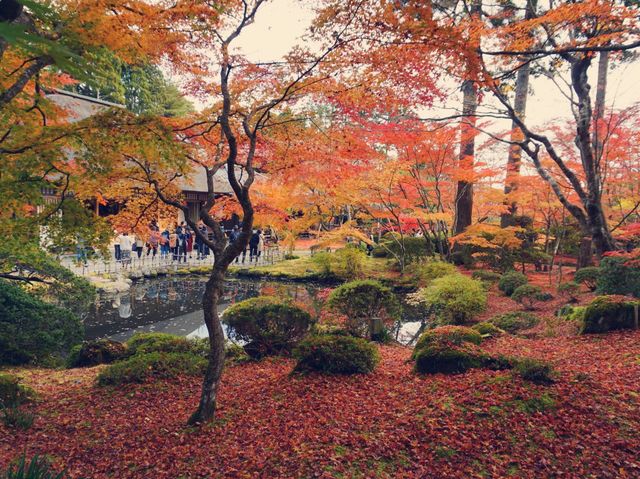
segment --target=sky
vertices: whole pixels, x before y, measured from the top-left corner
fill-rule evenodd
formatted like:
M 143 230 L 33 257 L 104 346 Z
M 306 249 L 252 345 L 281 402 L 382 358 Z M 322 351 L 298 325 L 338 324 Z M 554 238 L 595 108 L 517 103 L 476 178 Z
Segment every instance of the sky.
M 296 0 L 273 0 L 260 8 L 254 23 L 245 30 L 235 43 L 237 50 L 253 61 L 267 62 L 280 60 L 293 46 L 300 42 L 313 18 L 312 2 Z M 532 78 L 527 107 L 527 120 L 530 125 L 539 127 L 551 120 L 572 117 L 568 101 L 562 95 L 552 81 L 544 78 Z M 636 61 L 609 71 L 607 95 L 607 105 L 617 108 L 624 108 L 640 101 L 640 61 Z M 425 115 L 435 117 L 452 113 L 434 108 Z M 449 98 L 450 106 L 457 108 L 462 100 L 455 96 Z M 495 125 L 496 130 L 509 128 L 509 122 L 505 121 Z M 596 65 L 591 68 L 592 84 L 595 85 Z M 448 90 L 457 91 L 457 84 L 444 85 Z M 595 96 L 595 86 L 591 95 Z

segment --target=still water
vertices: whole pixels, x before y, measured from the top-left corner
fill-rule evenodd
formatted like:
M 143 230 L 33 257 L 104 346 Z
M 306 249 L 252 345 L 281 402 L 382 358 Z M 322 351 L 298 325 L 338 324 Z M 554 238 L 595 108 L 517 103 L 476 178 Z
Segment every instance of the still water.
M 126 340 L 137 332 L 162 332 L 191 337 L 207 337 L 207 332 L 204 323 L 201 301 L 205 285 L 205 278 L 168 277 L 145 280 L 133 284 L 130 291 L 114 296 L 100 296 L 84 318 L 86 339 L 106 337 L 120 341 Z M 261 295 L 270 295 L 282 298 L 286 297 L 309 305 L 313 308 L 318 307 L 317 294 L 322 289 L 318 285 L 254 280 L 238 280 L 232 279 L 227 282 L 224 296 L 219 306 L 220 313 L 231 304 L 242 300 Z

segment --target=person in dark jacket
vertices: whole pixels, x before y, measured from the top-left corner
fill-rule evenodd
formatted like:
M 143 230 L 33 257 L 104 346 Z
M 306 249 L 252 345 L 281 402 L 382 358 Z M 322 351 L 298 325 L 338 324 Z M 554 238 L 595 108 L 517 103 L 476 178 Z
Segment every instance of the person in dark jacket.
M 258 260 L 258 248 L 260 241 L 260 234 L 259 230 L 253 230 L 253 233 L 250 239 L 249 245 L 250 253 L 250 263 L 255 256 L 256 263 Z

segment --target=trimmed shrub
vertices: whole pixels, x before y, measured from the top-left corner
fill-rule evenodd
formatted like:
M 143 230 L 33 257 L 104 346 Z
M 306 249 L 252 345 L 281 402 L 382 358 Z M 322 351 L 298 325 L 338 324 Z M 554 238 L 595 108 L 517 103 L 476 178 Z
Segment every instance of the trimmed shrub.
M 223 321 L 229 328 L 229 334 L 231 339 L 246 343 L 243 349 L 253 358 L 259 358 L 269 355 L 290 354 L 294 346 L 308 334 L 313 324 L 310 314 L 292 303 L 283 302 L 273 297 L 263 296 L 242 301 L 230 306 L 223 314 Z
M 477 345 L 481 344 L 482 340 L 482 335 L 477 331 L 471 328 L 463 326 L 442 326 L 427 331 L 422 334 L 416 343 L 414 352 L 426 347 L 438 343 L 445 342 L 457 345 L 465 343 L 471 343 Z
M 598 294 L 611 295 L 631 295 L 636 297 L 640 297 L 640 266 L 624 265 L 628 261 L 626 258 L 604 257 L 601 261 L 599 270 L 600 274 L 598 277 L 596 290 Z
M 457 273 L 435 279 L 428 287 L 422 290 L 425 301 L 434 311 L 437 323 L 441 325 L 450 324 L 463 324 L 468 322 L 477 314 L 486 309 L 487 295 L 481 283 L 461 274 Z
M 516 311 L 502 314 L 494 317 L 488 321 L 508 333 L 515 334 L 521 331 L 529 329 L 535 326 L 539 323 L 539 319 L 531 313 Z
M 512 271 L 502 275 L 498 283 L 498 287 L 506 296 L 511 296 L 517 288 L 528 283 L 527 277 L 523 274 L 519 272 Z
M 21 385 L 18 377 L 8 374 L 0 374 L 0 408 L 14 408 L 32 399 L 35 395 L 33 390 L 25 386 Z
M 351 280 L 359 278 L 363 276 L 364 264 L 366 260 L 367 256 L 365 252 L 357 247 L 352 245 L 347 245 L 347 246 L 338 250 L 334 254 L 331 268 L 339 277 L 347 280 Z
M 159 352 L 168 353 L 172 352 L 179 353 L 190 353 L 194 352 L 195 346 L 194 341 L 188 339 L 180 336 L 164 333 L 135 333 L 126 343 L 126 348 L 129 356 L 140 354 L 146 354 L 154 352 Z
M 85 341 L 81 344 L 73 347 L 67 360 L 67 367 L 72 368 L 85 367 L 89 367 L 101 364 L 108 364 L 118 360 L 124 358 L 127 353 L 127 347 L 122 343 L 107 339 L 99 339 L 97 340 Z
M 453 264 L 440 261 L 426 261 L 428 262 L 416 263 L 409 266 L 406 271 L 412 278 L 414 283 L 422 287 L 427 286 L 435 279 L 456 273 L 457 269 Z
M 470 343 L 455 344 L 447 342 L 438 342 L 417 350 L 415 354 L 415 368 L 416 372 L 424 374 L 432 374 L 436 373 L 453 374 L 462 373 L 470 369 L 482 367 L 485 361 L 486 357 L 477 347 Z
M 518 376 L 527 381 L 537 384 L 545 384 L 543 385 L 553 384 L 555 373 L 552 366 L 546 362 L 529 358 L 519 360 L 515 360 L 513 365 L 514 371 Z
M 381 335 L 384 329 L 384 324 L 399 317 L 400 313 L 400 303 L 391 289 L 374 280 L 360 280 L 346 283 L 333 290 L 328 299 L 329 307 L 346 317 L 346 330 L 353 335 L 375 339 Z
M 484 338 L 488 338 L 497 337 L 506 333 L 504 331 L 493 324 L 489 322 L 484 321 L 484 322 L 477 323 L 472 326 L 472 329 L 476 331 Z
M 628 329 L 632 329 L 636 327 L 636 312 L 640 307 L 640 302 L 636 301 L 630 301 L 628 297 L 614 296 L 601 296 L 596 298 L 588 305 L 584 311 L 582 334 L 591 333 L 602 333 L 614 330 Z
M 251 359 L 246 352 L 243 347 L 234 343 L 228 342 L 225 346 L 225 361 L 232 363 L 237 364 L 249 361 Z
M 514 292 L 511 294 L 511 298 L 515 301 L 522 305 L 528 310 L 533 310 L 542 292 L 540 287 L 533 285 L 525 284 L 516 288 Z
M 52 358 L 66 356 L 72 347 L 81 341 L 83 336 L 82 325 L 78 317 L 69 311 L 46 303 L 30 295 L 19 287 L 6 281 L 0 280 L 0 364 L 11 364 L 16 365 L 30 363 L 41 364 L 50 362 Z
M 53 470 L 49 461 L 46 457 L 35 455 L 28 463 L 24 453 L 17 461 L 10 465 L 6 471 L 0 471 L 0 478 L 5 479 L 65 479 L 69 477 L 64 471 L 57 473 Z
M 203 374 L 207 364 L 206 359 L 190 353 L 172 353 L 155 352 L 146 354 L 137 354 L 123 361 L 116 362 L 106 367 L 98 376 L 98 384 L 102 386 L 132 383 L 140 383 L 150 378 L 171 378 L 181 375 L 199 375 Z
M 502 275 L 493 271 L 487 270 L 477 270 L 472 273 L 472 278 L 478 280 L 483 281 L 489 283 L 496 283 L 501 279 Z
M 597 286 L 598 278 L 601 273 L 599 267 L 595 267 L 585 267 L 578 270 L 575 274 L 574 279 L 576 283 L 583 284 L 591 291 L 595 291 Z
M 576 282 L 565 282 L 558 285 L 557 290 L 559 295 L 563 297 L 569 301 L 576 301 L 578 295 L 580 290 L 580 285 Z
M 318 335 L 308 337 L 297 346 L 294 354 L 298 361 L 294 371 L 305 372 L 314 371 L 331 374 L 345 374 L 368 373 L 373 371 L 379 360 L 379 355 L 375 345 L 363 339 L 350 336 L 334 335 Z

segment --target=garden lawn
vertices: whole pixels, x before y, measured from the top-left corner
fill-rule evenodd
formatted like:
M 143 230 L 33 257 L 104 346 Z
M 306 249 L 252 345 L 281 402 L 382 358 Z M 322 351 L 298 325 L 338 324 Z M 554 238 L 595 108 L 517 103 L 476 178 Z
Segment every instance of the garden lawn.
M 99 368 L 61 372 L 19 370 L 25 382 L 39 392 L 41 399 L 33 408 L 38 416 L 31 430 L 19 433 L 0 425 L 0 465 L 26 451 L 30 454 L 49 454 L 74 477 L 94 478 L 359 478 L 640 478 L 640 331 L 594 336 L 527 339 L 507 336 L 486 344 L 490 351 L 550 360 L 559 372 L 559 380 L 551 386 L 537 386 L 512 377 L 511 372 L 478 370 L 455 376 L 416 376 L 407 362 L 411 350 L 396 346 L 381 347 L 382 361 L 374 374 L 345 377 L 290 375 L 294 362 L 280 359 L 229 367 L 225 373 L 216 421 L 199 429 L 184 425 L 198 400 L 200 380 L 191 378 L 110 389 L 93 386 Z

